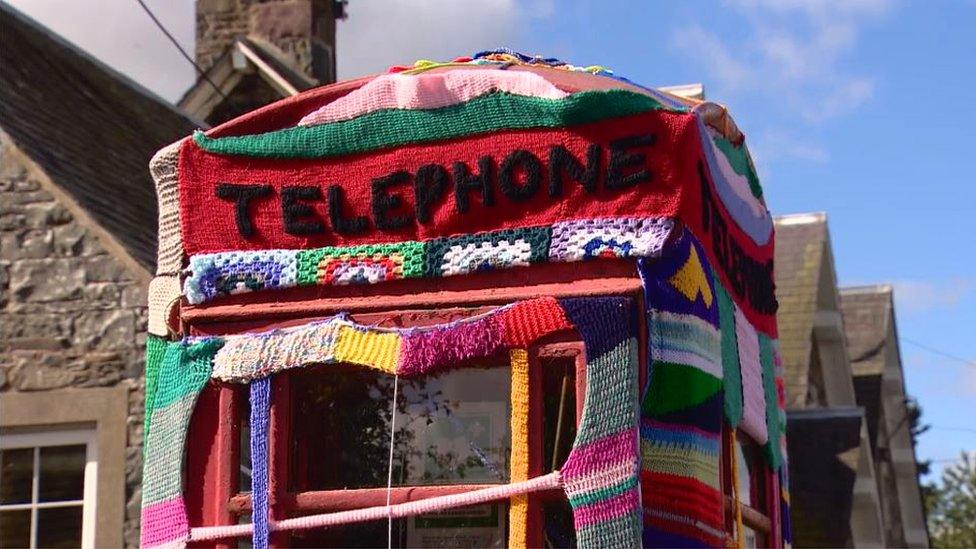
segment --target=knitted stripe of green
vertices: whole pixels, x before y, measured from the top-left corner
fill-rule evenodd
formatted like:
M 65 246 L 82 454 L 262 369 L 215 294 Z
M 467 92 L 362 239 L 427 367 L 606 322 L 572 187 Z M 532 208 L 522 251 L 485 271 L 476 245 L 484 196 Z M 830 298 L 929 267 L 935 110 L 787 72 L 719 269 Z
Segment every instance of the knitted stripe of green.
M 724 153 L 735 173 L 746 177 L 749 184 L 751 193 L 757 198 L 762 198 L 762 189 L 755 171 L 750 160 L 750 155 L 747 147 L 744 142 L 739 148 L 734 145 L 728 140 L 720 136 L 712 136 L 714 141 L 723 154 Z
M 299 126 L 260 134 L 212 138 L 199 131 L 194 134 L 194 140 L 204 150 L 218 154 L 281 158 L 317 158 L 348 155 L 407 144 L 440 140 L 507 129 L 553 128 L 583 124 L 655 110 L 671 110 L 649 96 L 625 90 L 581 91 L 560 100 L 500 93 L 488 94 L 457 105 L 427 110 L 405 109 L 390 109 L 365 114 L 350 120 L 307 127 Z
M 718 334 L 696 324 L 658 318 L 652 325 L 653 337 L 652 344 L 668 349 L 693 353 L 701 356 L 717 358 L 721 352 Z
M 629 338 L 596 358 L 587 360 L 587 386 L 584 405 L 585 412 L 580 425 L 574 447 L 579 447 L 603 437 L 613 435 L 634 427 L 637 421 L 633 404 L 636 398 L 637 345 L 635 338 Z
M 424 262 L 424 243 L 412 241 L 398 243 L 341 247 L 327 247 L 298 251 L 297 258 L 297 285 L 316 285 L 318 281 L 318 266 L 325 257 L 338 257 L 342 255 L 354 255 L 365 254 L 371 256 L 375 254 L 389 255 L 394 254 L 401 254 L 403 258 L 403 278 L 413 278 L 423 276 Z
M 217 351 L 223 346 L 223 340 L 213 338 L 187 345 L 180 343 L 167 346 L 165 355 L 161 364 L 155 396 L 154 409 L 162 408 L 180 399 L 185 396 L 199 392 L 209 379 L 212 369 L 212 360 Z
M 642 530 L 640 510 L 636 511 L 609 521 L 601 522 L 577 530 L 577 547 L 584 547 L 613 548 L 626 547 L 634 546 L 634 540 L 641 541 Z
M 719 312 L 721 331 L 721 352 L 723 369 L 724 395 L 724 408 L 726 417 L 732 427 L 737 427 L 741 420 L 743 411 L 741 375 L 735 324 L 734 306 L 731 298 L 718 278 L 713 273 L 714 286 Z
M 152 412 L 155 407 L 155 403 L 154 399 L 157 385 L 160 368 L 168 343 L 166 339 L 151 334 L 147 337 L 146 344 L 145 373 L 145 383 L 144 396 L 145 400 L 144 413 L 144 429 L 143 436 L 144 440 L 148 437 L 150 426 L 150 421 Z M 145 445 L 142 450 L 145 452 Z
M 592 492 L 569 498 L 572 507 L 576 507 L 608 499 L 615 496 L 622 494 L 636 486 L 639 478 L 635 475 L 613 486 L 599 489 Z
M 762 375 L 766 406 L 766 419 L 768 435 L 768 441 L 764 449 L 771 468 L 774 470 L 778 469 L 782 461 L 780 442 L 781 435 L 774 372 L 772 340 L 767 336 L 759 333 L 760 360 L 762 368 Z
M 654 361 L 651 368 L 651 373 L 642 407 L 644 414 L 653 417 L 659 417 L 700 404 L 720 391 L 723 381 L 692 366 L 659 361 Z

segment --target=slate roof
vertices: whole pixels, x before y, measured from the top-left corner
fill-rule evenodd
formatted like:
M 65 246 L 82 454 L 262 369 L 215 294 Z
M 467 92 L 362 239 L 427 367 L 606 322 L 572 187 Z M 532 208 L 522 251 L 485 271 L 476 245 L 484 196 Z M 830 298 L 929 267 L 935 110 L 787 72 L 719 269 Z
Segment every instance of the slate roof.
M 775 252 L 775 271 L 776 295 L 779 305 L 777 316 L 780 348 L 784 366 L 784 376 L 789 407 L 805 407 L 814 319 L 817 310 L 818 288 L 828 242 L 826 216 L 822 214 L 802 214 L 775 218 L 776 241 Z
M 880 419 L 883 386 L 882 381 L 888 344 L 893 341 L 889 338 L 889 328 L 893 318 L 892 287 L 885 285 L 841 289 L 840 293 L 845 332 L 851 363 L 856 400 L 859 406 L 865 409 L 868 429 L 872 446 L 877 443 L 878 424 Z
M 841 306 L 853 375 L 881 375 L 884 369 L 886 345 L 888 341 L 889 328 L 893 310 L 892 303 L 892 290 L 890 286 L 884 285 L 841 289 Z
M 157 222 L 157 207 L 154 186 L 148 171 L 149 160 L 158 149 L 187 135 L 199 126 L 171 105 L 0 1 L 0 126 L 21 150 L 43 169 L 54 182 L 71 196 L 141 264 L 152 272 L 155 261 Z

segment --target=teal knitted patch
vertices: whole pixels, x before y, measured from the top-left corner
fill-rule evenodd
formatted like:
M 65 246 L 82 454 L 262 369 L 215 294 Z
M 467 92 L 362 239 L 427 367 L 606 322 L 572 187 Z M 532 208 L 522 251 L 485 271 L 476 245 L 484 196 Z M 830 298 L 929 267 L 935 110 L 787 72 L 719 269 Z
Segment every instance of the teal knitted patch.
M 734 304 L 731 298 L 719 280 L 713 275 L 715 292 L 718 304 L 721 333 L 721 351 L 723 371 L 724 395 L 724 406 L 726 418 L 732 427 L 737 427 L 741 420 L 743 412 L 743 403 L 741 374 L 735 326 Z
M 772 340 L 763 334 L 759 334 L 760 358 L 762 369 L 763 386 L 766 404 L 766 419 L 768 435 L 768 441 L 764 449 L 771 468 L 776 471 L 780 466 L 783 459 L 780 446 L 780 439 L 782 435 L 777 404 L 777 393 L 775 384 Z

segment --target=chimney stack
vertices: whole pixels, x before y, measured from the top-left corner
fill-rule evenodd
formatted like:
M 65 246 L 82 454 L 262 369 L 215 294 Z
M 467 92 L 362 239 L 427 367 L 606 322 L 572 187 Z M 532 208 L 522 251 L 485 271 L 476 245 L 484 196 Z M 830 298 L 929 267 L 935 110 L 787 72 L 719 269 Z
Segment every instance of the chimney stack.
M 335 82 L 335 41 L 336 19 L 344 16 L 344 1 L 330 0 L 196 0 L 196 60 L 201 69 L 208 70 L 238 38 L 246 37 L 265 41 L 280 50 L 281 56 L 295 70 L 322 84 Z

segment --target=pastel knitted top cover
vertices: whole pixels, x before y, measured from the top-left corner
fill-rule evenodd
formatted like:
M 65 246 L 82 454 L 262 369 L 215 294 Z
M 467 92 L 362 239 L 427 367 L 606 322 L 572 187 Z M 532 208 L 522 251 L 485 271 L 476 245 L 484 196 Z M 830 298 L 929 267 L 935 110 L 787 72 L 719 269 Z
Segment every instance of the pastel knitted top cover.
M 161 149 L 151 163 L 159 198 L 159 250 L 156 276 L 150 287 L 141 545 L 173 547 L 245 536 L 257 547 L 267 547 L 269 533 L 399 518 L 497 500 L 508 500 L 508 546 L 526 546 L 526 495 L 541 490 L 562 489 L 569 500 L 579 547 L 690 546 L 724 547 L 728 540 L 721 476 L 723 424 L 743 432 L 760 445 L 783 490 L 779 538 L 789 544 L 783 387 L 777 340 L 773 278 L 773 226 L 744 138 L 723 107 L 639 86 L 600 66 L 578 67 L 553 59 L 496 49 L 442 63 L 423 61 L 378 75 L 312 89 Z M 384 506 L 273 521 L 268 510 L 268 431 L 271 388 L 281 372 L 343 363 L 400 378 L 418 378 L 503 355 L 512 368 L 510 483 L 459 494 Z M 606 258 L 631 260 L 644 289 L 643 301 L 627 297 L 538 298 L 515 302 L 464 320 L 416 329 L 390 329 L 359 325 L 343 314 L 283 329 L 204 337 L 174 332 L 175 306 L 199 308 L 283 299 L 299 287 L 381 283 L 398 279 L 464 276 L 549 262 L 601 261 Z M 250 404 L 251 521 L 222 527 L 189 524 L 184 496 L 187 433 L 198 395 L 209 382 L 247 384 Z M 585 347 L 586 391 L 582 418 L 568 458 L 560 470 L 532 479 L 527 475 L 527 350 L 542 337 L 564 331 L 576 333 Z

